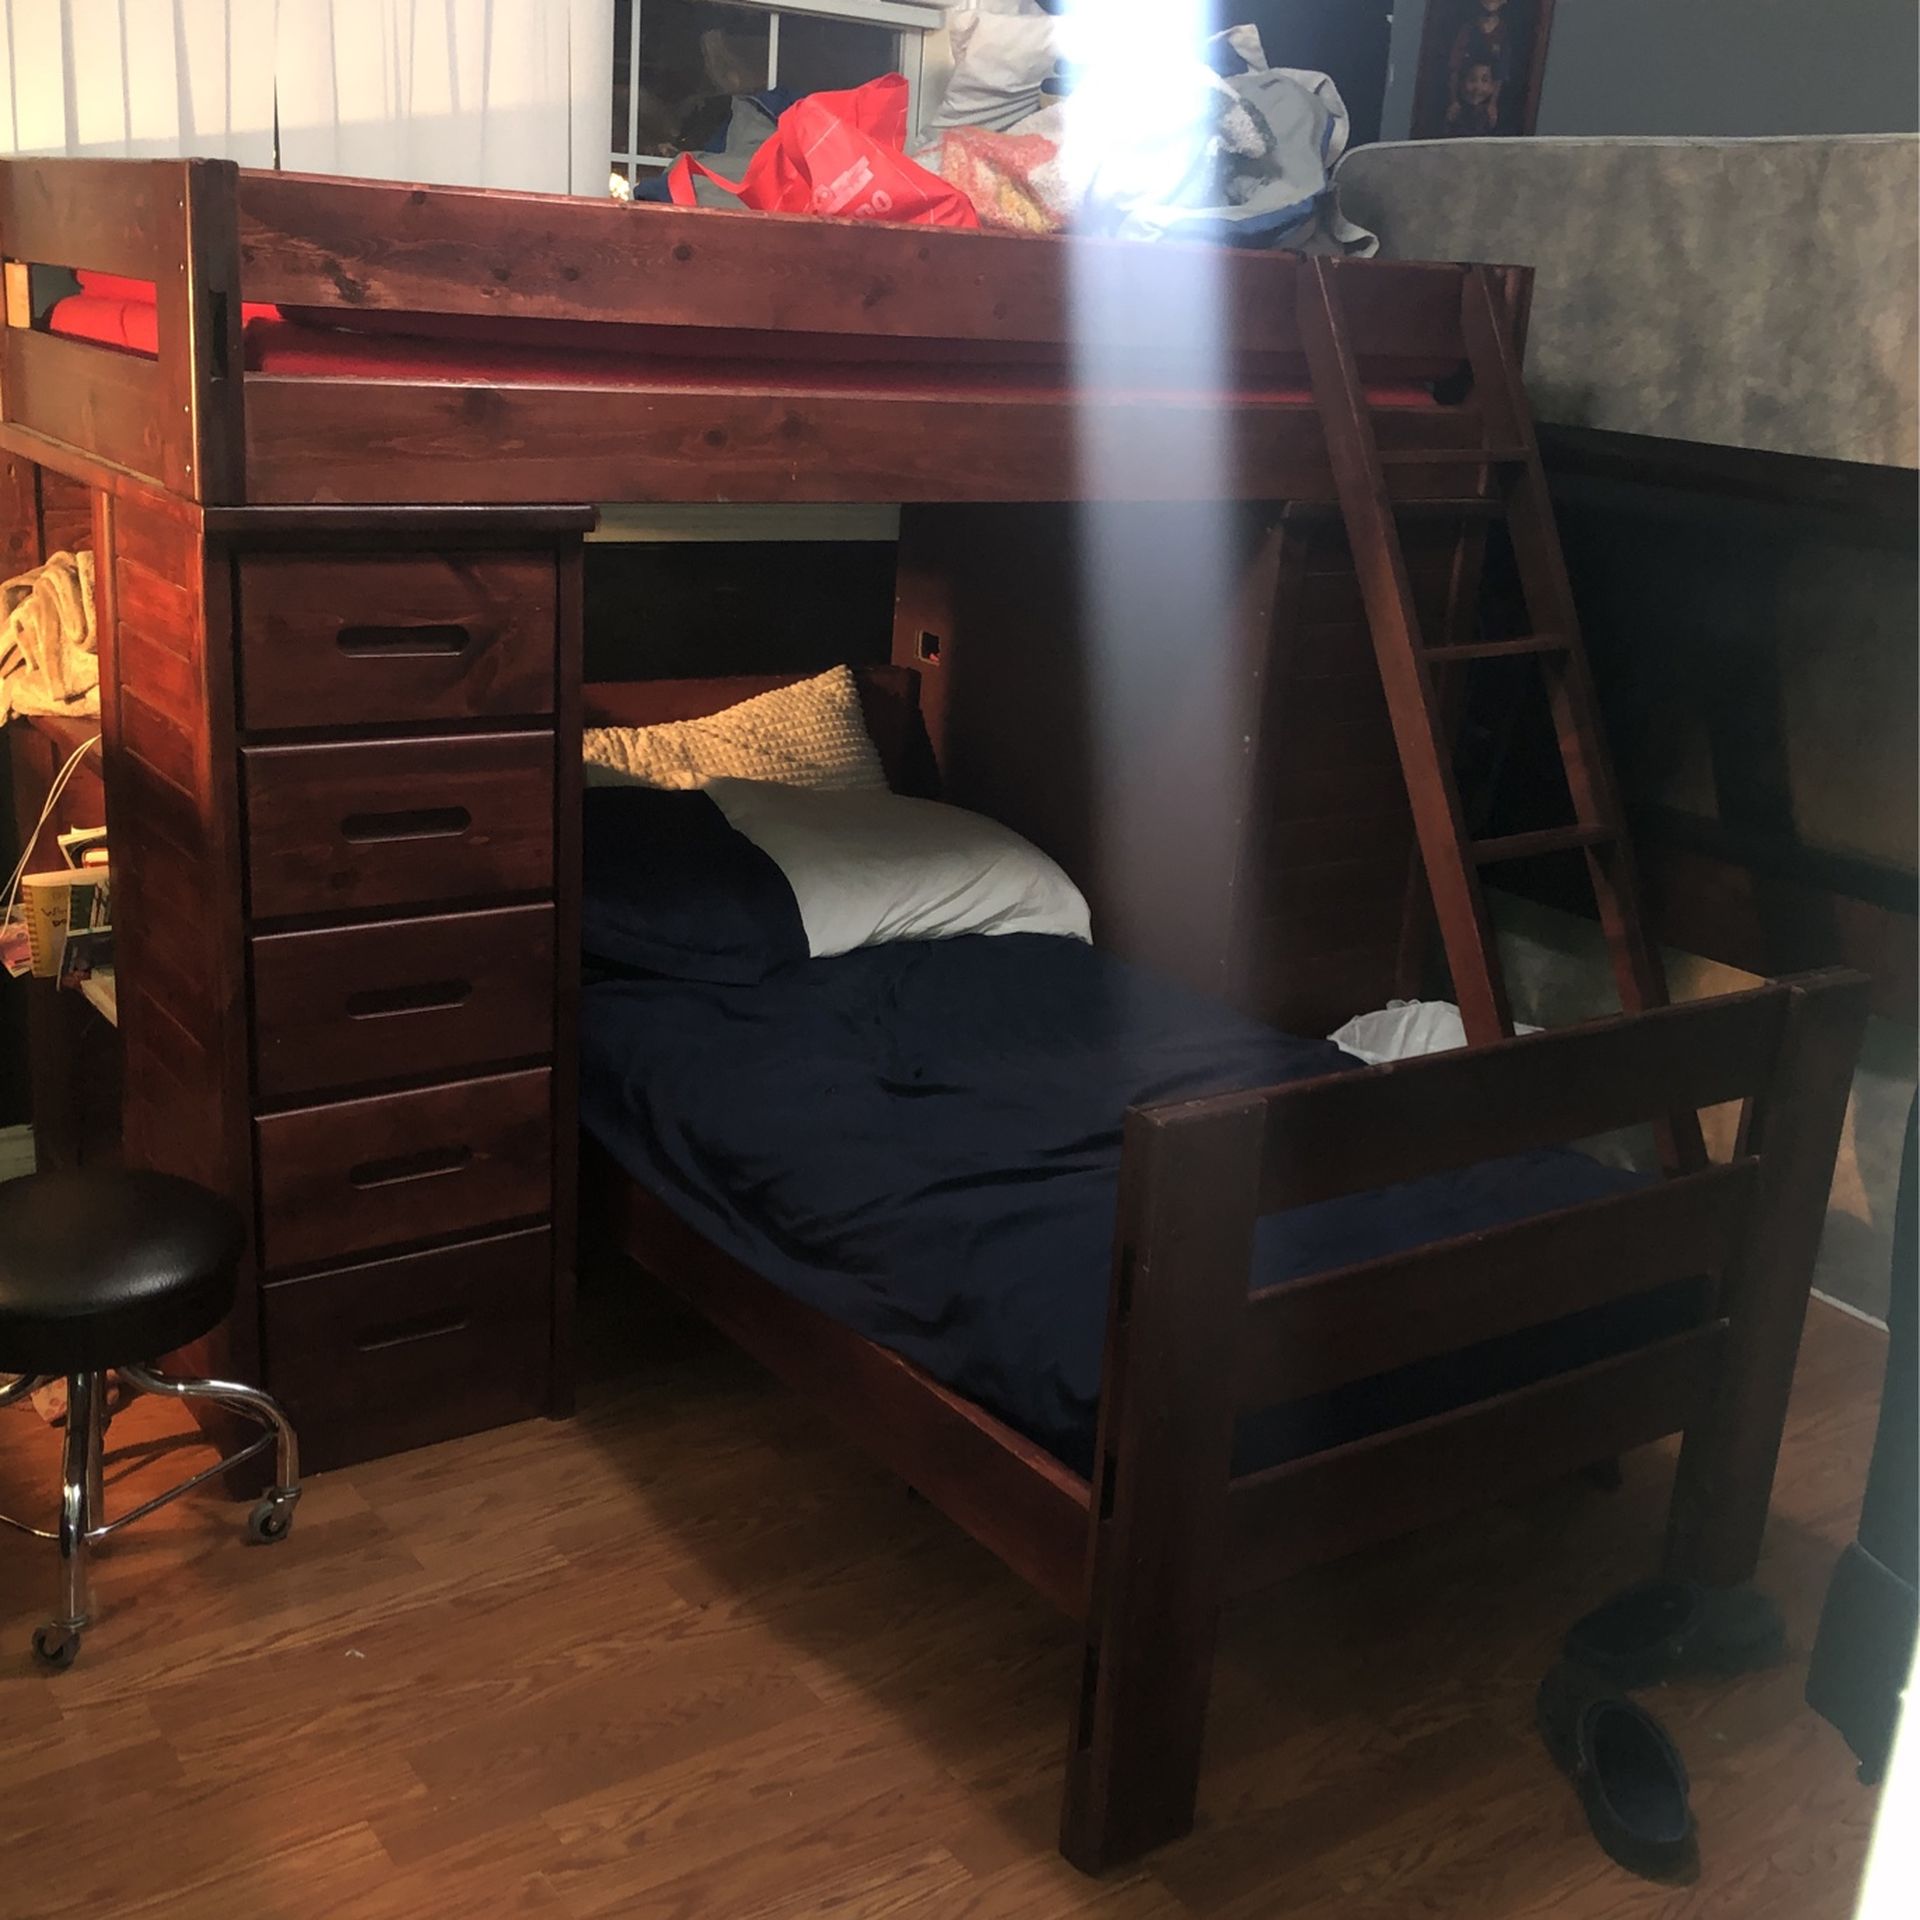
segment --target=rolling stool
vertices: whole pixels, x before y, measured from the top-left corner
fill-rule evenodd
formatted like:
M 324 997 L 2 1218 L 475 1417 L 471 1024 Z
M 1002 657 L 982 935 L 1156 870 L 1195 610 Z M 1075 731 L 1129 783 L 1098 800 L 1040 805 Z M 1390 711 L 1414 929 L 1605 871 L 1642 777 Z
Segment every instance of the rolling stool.
M 136 1362 L 180 1347 L 212 1330 L 233 1308 L 244 1229 L 233 1207 L 187 1180 L 152 1172 L 93 1171 L 33 1175 L 0 1185 L 0 1370 L 21 1376 L 0 1390 L 0 1407 L 24 1398 L 40 1385 L 64 1376 L 68 1393 L 59 1530 L 52 1533 L 0 1514 L 5 1526 L 59 1543 L 63 1610 L 32 1636 L 40 1664 L 57 1671 L 72 1665 L 89 1618 L 88 1555 L 102 1539 L 272 1445 L 277 1446 L 277 1482 L 251 1512 L 247 1530 L 256 1541 L 273 1542 L 287 1535 L 299 1493 L 296 1436 L 276 1402 L 254 1387 L 217 1381 L 169 1379 Z M 245 1448 L 109 1522 L 101 1493 L 106 1370 L 140 1391 L 219 1405 L 258 1421 L 267 1430 Z

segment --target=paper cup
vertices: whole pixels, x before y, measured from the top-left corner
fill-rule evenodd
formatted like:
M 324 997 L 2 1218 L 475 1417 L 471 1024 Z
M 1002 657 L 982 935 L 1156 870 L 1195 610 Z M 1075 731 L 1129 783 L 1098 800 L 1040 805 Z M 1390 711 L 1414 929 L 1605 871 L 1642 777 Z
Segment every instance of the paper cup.
M 37 978 L 58 979 L 69 925 L 71 903 L 70 872 L 55 872 L 24 875 L 21 881 L 22 905 L 29 936 L 32 975 Z

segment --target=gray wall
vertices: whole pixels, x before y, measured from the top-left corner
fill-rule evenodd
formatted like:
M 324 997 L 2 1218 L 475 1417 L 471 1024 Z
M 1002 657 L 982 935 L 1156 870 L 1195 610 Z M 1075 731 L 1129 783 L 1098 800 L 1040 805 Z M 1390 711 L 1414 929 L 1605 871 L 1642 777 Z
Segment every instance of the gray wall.
M 1920 131 L 1920 7 L 1912 0 L 1557 0 L 1538 132 L 1562 135 L 1771 135 Z M 1406 137 L 1425 0 L 1401 0 L 1393 8 L 1392 69 L 1383 118 L 1383 138 Z

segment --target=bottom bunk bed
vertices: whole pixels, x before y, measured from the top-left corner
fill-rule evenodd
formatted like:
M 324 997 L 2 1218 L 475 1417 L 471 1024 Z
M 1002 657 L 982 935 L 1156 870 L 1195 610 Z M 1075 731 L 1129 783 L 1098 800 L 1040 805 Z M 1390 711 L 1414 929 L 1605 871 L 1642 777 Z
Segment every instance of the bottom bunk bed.
M 777 873 L 741 842 L 737 804 L 622 789 L 588 798 L 585 915 L 592 955 L 581 1024 L 588 1223 L 782 1377 L 1085 1627 L 1085 1662 L 1069 1721 L 1062 1851 L 1092 1872 L 1180 1835 L 1193 1821 L 1216 1618 L 1226 1595 L 1674 1432 L 1686 1434 L 1670 1522 L 1670 1563 L 1710 1583 L 1743 1579 L 1756 1561 L 1847 1085 L 1864 1013 L 1864 981 L 1838 973 L 1422 1060 L 1365 1069 L 1327 1042 L 1285 1037 L 1053 928 L 891 941 L 814 958 Z M 1663 1179 L 1608 1168 L 1566 1143 L 1734 1100 L 1745 1104 L 1732 1160 Z M 929 791 L 910 673 L 871 673 L 863 690 L 868 726 L 895 790 Z M 767 682 L 589 687 L 586 721 L 643 724 L 725 709 Z M 641 960 L 593 931 L 639 901 L 646 923 Z

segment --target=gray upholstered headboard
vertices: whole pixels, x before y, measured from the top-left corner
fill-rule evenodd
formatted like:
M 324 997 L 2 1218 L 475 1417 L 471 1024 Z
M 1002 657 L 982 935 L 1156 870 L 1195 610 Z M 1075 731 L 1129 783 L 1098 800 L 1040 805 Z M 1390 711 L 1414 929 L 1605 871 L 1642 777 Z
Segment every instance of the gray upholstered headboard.
M 1526 366 L 1537 412 L 1547 422 L 1892 466 L 1920 465 L 1920 139 L 1906 135 L 1768 139 L 1482 139 L 1386 144 L 1353 150 L 1335 174 L 1343 213 L 1381 236 L 1383 257 L 1481 260 L 1535 265 L 1538 275 Z

